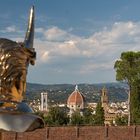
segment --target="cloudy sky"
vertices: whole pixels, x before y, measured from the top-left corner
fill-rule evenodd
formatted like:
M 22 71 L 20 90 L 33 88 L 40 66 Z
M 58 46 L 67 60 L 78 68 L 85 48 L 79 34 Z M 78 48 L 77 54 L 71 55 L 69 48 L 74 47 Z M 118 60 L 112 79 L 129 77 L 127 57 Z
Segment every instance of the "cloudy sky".
M 49 84 L 60 83 L 70 83 L 74 84 L 81 83 L 92 83 L 115 82 L 115 72 L 113 68 L 115 62 L 120 56 L 121 52 L 133 50 L 134 51 L 140 51 L 140 0 L 21 0 L 0 0 L 0 37 L 7 38 L 17 41 L 21 41 L 24 40 L 25 33 L 27 25 L 28 15 L 31 5 L 35 5 L 36 18 L 35 27 L 35 39 L 34 44 L 37 54 L 36 66 L 30 66 L 28 72 L 28 82 Z

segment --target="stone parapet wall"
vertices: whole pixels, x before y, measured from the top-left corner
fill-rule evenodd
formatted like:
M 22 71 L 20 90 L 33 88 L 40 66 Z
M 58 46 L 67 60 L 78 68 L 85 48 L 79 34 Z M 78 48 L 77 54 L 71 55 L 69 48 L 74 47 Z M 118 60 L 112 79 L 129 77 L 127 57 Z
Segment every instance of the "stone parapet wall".
M 111 126 L 107 127 L 103 126 L 69 126 L 65 127 L 44 127 L 46 128 L 36 130 L 32 132 L 19 133 L 11 132 L 0 132 L 0 140 L 140 140 L 140 126 L 119 126 L 115 127 Z

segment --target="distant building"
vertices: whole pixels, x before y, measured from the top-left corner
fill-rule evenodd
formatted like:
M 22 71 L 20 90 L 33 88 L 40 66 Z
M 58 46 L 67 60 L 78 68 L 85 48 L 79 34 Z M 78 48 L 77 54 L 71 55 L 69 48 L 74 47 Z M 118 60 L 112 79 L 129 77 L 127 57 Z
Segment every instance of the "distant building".
M 101 96 L 101 103 L 104 110 L 105 119 L 104 123 L 106 124 L 104 125 L 112 125 L 110 124 L 115 122 L 116 115 L 117 116 L 112 110 L 109 106 L 109 102 L 107 89 L 105 87 L 102 89 Z
M 47 99 L 48 101 L 48 96 L 47 92 L 42 92 L 41 95 L 41 103 L 40 110 L 43 111 L 47 111 L 48 109 L 48 104 Z
M 92 109 L 92 114 L 96 114 L 96 111 L 97 103 L 87 103 L 86 105 L 88 106 L 86 107 Z
M 67 102 L 67 106 L 70 110 L 69 115 L 70 115 L 70 117 L 73 112 L 78 110 L 82 113 L 83 108 L 84 110 L 85 104 L 85 99 L 83 95 L 82 96 L 82 92 L 81 94 L 79 90 L 78 91 L 78 86 L 76 85 L 75 89 L 68 98 Z
M 109 100 L 108 101 L 107 89 L 104 87 L 102 90 L 102 94 L 101 92 L 102 96 L 101 94 L 101 100 L 102 106 L 104 109 L 105 111 L 108 106 Z

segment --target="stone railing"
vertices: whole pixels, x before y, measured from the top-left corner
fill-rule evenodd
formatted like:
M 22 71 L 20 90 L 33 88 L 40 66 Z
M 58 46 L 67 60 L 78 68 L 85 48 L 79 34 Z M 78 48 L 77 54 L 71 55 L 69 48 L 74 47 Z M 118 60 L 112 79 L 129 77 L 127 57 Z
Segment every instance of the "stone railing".
M 140 126 L 111 126 L 107 127 L 103 126 L 69 126 L 65 127 L 46 127 L 42 129 L 38 129 L 32 132 L 19 133 L 11 132 L 0 132 L 0 140 L 140 140 Z

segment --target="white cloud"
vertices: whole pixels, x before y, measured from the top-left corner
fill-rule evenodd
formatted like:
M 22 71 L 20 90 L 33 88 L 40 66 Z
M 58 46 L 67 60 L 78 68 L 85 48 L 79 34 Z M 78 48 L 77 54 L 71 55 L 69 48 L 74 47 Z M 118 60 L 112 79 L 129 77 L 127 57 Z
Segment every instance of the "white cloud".
M 36 28 L 35 31 L 37 33 L 43 33 L 44 31 L 44 29 L 42 28 Z
M 16 27 L 14 26 L 8 26 L 10 27 L 6 27 L 6 31 L 9 32 L 16 32 Z
M 111 26 L 93 34 L 88 37 L 83 37 L 70 33 L 69 31 L 63 30 L 57 27 L 51 27 L 47 29 L 43 28 L 38 28 L 37 27 L 36 32 L 41 34 L 42 36 L 35 39 L 35 41 L 34 46 L 37 52 L 37 66 L 42 64 L 48 66 L 52 72 L 57 69 L 62 72 L 61 73 L 65 72 L 67 73 L 72 71 L 73 73 L 76 72 L 80 74 L 87 74 L 97 70 L 99 72 L 105 70 L 112 70 L 113 72 L 113 66 L 115 62 L 115 60 L 119 58 L 121 53 L 121 52 L 131 50 L 135 51 L 139 51 L 140 49 L 140 22 L 134 22 L 131 21 L 127 22 L 121 22 L 115 23 Z M 7 31 L 12 32 L 16 30 L 15 26 L 10 28 L 10 26 L 7 30 Z M 52 67 L 53 70 L 51 70 L 51 68 Z
M 20 33 L 21 31 L 14 25 L 10 25 L 12 26 L 7 26 L 5 29 L 0 31 L 0 32 L 5 33 Z
M 114 25 L 108 29 L 105 29 L 99 32 L 97 32 L 87 38 L 85 36 L 85 38 L 71 34 L 68 32 L 58 28 L 59 27 L 53 27 L 46 30 L 41 28 L 37 30 L 43 34 L 44 34 L 45 39 L 43 40 L 39 40 L 39 37 L 37 40 L 35 44 L 37 44 L 36 47 L 37 49 L 39 46 L 38 52 L 41 58 L 45 56 L 41 53 L 46 53 L 47 50 L 47 57 L 44 58 L 51 60 L 50 61 L 55 58 L 57 61 L 61 58 L 66 59 L 64 58 L 74 57 L 79 58 L 83 57 L 88 60 L 93 58 L 95 60 L 99 58 L 104 60 L 104 62 L 110 60 L 116 59 L 120 54 L 122 51 L 133 50 L 139 50 L 140 46 L 140 29 L 139 31 L 140 24 L 139 22 L 135 23 L 131 22 L 120 22 L 118 23 L 114 23 Z M 41 59 L 40 62 L 41 64 Z
M 41 59 L 44 63 L 45 62 L 49 60 L 49 53 L 50 52 L 47 51 L 43 52 Z
M 91 73 L 96 70 L 100 70 L 98 71 L 103 70 L 108 70 L 113 69 L 113 67 L 114 61 L 108 61 L 110 62 L 106 62 L 94 63 L 96 62 L 92 63 L 88 63 L 81 67 L 83 68 L 80 69 L 80 73 L 83 74 Z
M 66 31 L 62 30 L 57 27 L 53 27 L 49 29 L 44 32 L 44 34 L 47 40 L 54 41 L 54 40 L 57 41 L 63 41 L 67 39 L 69 35 Z

